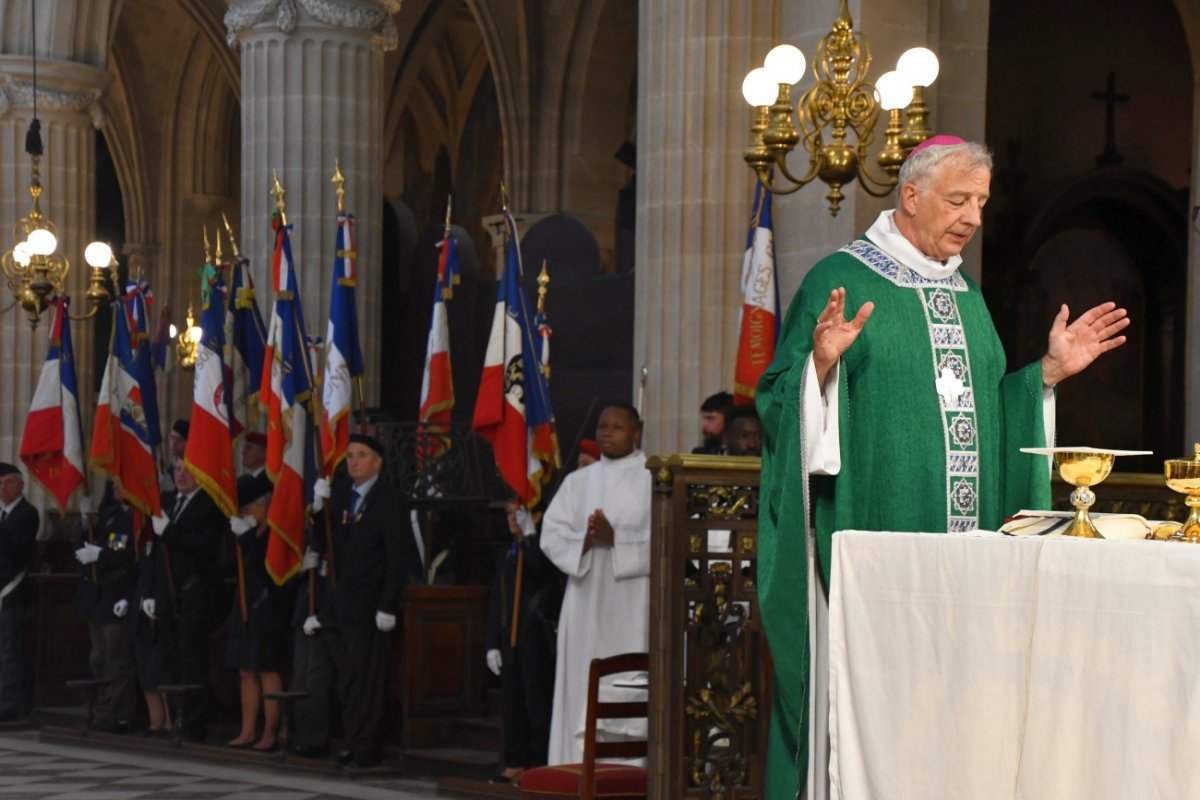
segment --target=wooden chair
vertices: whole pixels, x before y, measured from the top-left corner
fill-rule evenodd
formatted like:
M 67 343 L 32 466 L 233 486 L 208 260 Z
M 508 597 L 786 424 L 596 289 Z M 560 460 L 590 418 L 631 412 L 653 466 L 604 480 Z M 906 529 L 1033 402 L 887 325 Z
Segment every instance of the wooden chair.
M 583 762 L 576 764 L 545 766 L 526 770 L 520 775 L 519 782 L 523 798 L 534 800 L 548 800 L 552 798 L 581 798 L 585 800 L 600 798 L 619 800 L 644 800 L 647 795 L 647 773 L 645 768 L 625 764 L 597 761 L 598 758 L 645 758 L 648 750 L 648 740 L 597 741 L 597 720 L 648 717 L 648 701 L 618 702 L 601 702 L 598 697 L 601 677 L 618 673 L 648 670 L 649 658 L 645 652 L 622 654 L 602 659 L 594 659 L 590 665 L 585 723 Z

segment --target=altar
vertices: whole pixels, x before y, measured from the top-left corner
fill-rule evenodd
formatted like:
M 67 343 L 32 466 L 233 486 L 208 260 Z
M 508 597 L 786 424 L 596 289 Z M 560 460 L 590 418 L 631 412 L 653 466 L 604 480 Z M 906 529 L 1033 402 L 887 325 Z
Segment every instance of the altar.
M 829 618 L 829 676 L 830 796 L 836 798 L 1069 798 L 1200 797 L 1200 673 L 1200 548 L 1174 543 L 980 535 L 911 534 L 849 531 L 834 535 Z

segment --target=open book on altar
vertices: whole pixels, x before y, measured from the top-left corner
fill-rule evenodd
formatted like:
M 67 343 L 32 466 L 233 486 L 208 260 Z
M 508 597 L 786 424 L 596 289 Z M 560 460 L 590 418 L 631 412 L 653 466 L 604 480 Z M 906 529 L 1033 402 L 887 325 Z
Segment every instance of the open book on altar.
M 1000 533 L 1016 536 L 1038 536 L 1060 534 L 1064 532 L 1074 516 L 1073 511 L 1063 511 L 1021 510 L 1018 514 L 1006 521 L 999 529 Z M 1145 539 L 1155 524 L 1138 514 L 1091 512 L 1090 517 L 1096 528 L 1105 539 Z

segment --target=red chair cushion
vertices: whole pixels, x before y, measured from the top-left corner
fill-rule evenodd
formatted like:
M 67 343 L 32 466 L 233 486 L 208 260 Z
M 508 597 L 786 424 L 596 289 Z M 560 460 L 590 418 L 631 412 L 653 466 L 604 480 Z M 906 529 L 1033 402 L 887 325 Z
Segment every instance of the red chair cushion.
M 578 797 L 581 791 L 580 780 L 582 773 L 582 764 L 570 764 L 540 767 L 526 770 L 520 775 L 519 784 L 523 794 L 529 797 Z M 645 799 L 647 791 L 647 773 L 646 768 L 614 763 L 596 763 L 596 797 Z

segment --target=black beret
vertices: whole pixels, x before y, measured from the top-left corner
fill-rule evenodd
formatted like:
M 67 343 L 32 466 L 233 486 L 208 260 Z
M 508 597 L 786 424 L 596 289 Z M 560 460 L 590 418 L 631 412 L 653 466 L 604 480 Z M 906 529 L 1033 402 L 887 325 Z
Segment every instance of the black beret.
M 10 463 L 4 462 L 0 462 L 0 477 L 6 476 L 12 474 L 21 474 L 20 470 L 17 467 Z
M 349 442 L 361 444 L 369 448 L 382 458 L 386 456 L 383 444 L 376 438 L 369 435 L 356 433 L 350 435 Z
M 273 484 L 264 472 L 256 476 L 246 474 L 237 479 L 237 497 L 239 507 L 244 507 L 269 494 L 273 489 Z
M 178 419 L 172 424 L 171 430 L 181 436 L 182 438 L 187 439 L 189 434 L 190 424 L 188 420 Z

